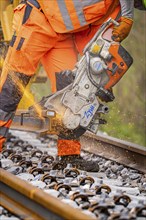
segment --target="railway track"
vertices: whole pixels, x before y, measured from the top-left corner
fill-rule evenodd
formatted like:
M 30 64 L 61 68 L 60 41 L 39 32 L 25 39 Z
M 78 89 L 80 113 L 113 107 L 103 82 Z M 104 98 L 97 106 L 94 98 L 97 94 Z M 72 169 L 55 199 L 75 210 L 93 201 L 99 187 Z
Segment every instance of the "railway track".
M 89 132 L 86 132 L 85 134 L 81 136 L 82 148 L 84 150 L 89 151 L 89 152 L 112 160 L 124 165 L 128 165 L 130 167 L 138 170 L 142 172 L 146 173 L 146 148 L 133 143 L 122 140 L 104 135 L 95 135 Z M 35 119 L 31 116 L 27 115 L 25 110 L 18 110 L 17 113 L 14 118 L 12 125 L 13 129 L 18 129 L 24 131 L 24 130 L 29 131 L 29 132 L 33 130 L 35 132 L 39 134 L 43 134 L 47 132 L 48 130 L 48 125 L 50 126 L 51 122 L 49 118 L 47 118 L 45 122 L 39 118 L 35 118 Z
M 62 203 L 52 196 L 49 195 L 45 193 L 41 190 L 31 185 L 26 182 L 2 169 L 0 169 L 0 184 L 1 194 L 0 205 L 2 206 L 15 215 L 21 219 L 41 220 L 44 219 L 61 220 L 66 219 L 75 220 L 73 219 L 84 220 L 89 220 L 89 217 L 82 213 L 78 210 L 76 210 L 70 206 L 67 205 Z
M 131 142 L 126 141 L 115 138 L 105 135 L 99 134 L 95 135 L 89 132 L 87 132 L 82 136 L 81 137 L 82 149 L 90 152 L 91 153 L 110 159 L 124 165 L 126 165 L 130 167 L 138 170 L 142 172 L 146 173 L 146 147 L 131 143 Z M 37 133 L 40 134 L 44 134 L 44 131 L 46 131 L 49 123 L 49 121 L 46 123 L 42 122 L 38 117 L 38 122 L 36 119 L 24 117 L 23 122 L 23 126 L 21 125 L 22 117 L 22 111 L 18 111 L 17 116 L 15 116 L 14 120 L 12 125 L 13 129 L 17 129 L 29 131 L 33 130 Z
M 142 172 L 146 173 L 146 147 L 135 144 L 105 135 L 99 134 L 101 135 L 94 135 L 88 132 L 85 135 L 81 137 L 82 147 L 85 150 L 90 152 L 91 153 L 110 159 L 119 163 L 138 170 Z
M 56 153 L 55 149 L 56 143 L 56 136 L 51 136 L 38 137 L 35 133 L 12 130 L 12 136 L 8 141 L 5 148 L 0 156 L 2 169 L 0 170 L 1 178 L 0 186 L 1 190 L 1 205 L 4 210 L 8 210 L 8 213 L 12 213 L 19 219 L 54 219 L 52 220 L 65 219 L 73 220 L 88 219 L 114 220 L 137 219 L 144 220 L 146 217 L 146 204 L 145 200 L 146 192 L 146 176 L 145 171 L 146 155 L 146 151 L 144 147 L 110 137 L 101 135 L 93 135 L 87 132 L 81 139 L 83 149 L 82 154 L 85 158 L 89 159 L 97 160 L 100 166 L 100 171 L 97 173 L 87 173 L 73 168 L 69 166 L 65 169 L 61 170 L 52 170 L 50 160 L 55 157 Z M 43 155 L 48 156 L 49 160 L 43 163 Z

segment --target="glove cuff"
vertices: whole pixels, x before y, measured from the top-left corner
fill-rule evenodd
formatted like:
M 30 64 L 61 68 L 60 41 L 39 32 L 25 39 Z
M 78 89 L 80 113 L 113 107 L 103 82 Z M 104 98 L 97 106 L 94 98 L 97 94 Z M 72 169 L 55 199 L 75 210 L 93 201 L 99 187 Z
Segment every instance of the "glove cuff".
M 131 26 L 132 26 L 133 22 L 134 21 L 130 18 L 126 17 L 121 17 L 121 22 L 124 22 Z

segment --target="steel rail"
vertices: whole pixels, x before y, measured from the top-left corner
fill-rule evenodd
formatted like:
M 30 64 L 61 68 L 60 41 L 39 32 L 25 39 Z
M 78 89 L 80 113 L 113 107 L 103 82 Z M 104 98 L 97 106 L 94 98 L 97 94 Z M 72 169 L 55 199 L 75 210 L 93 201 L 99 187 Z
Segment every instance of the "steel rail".
M 31 131 L 40 133 L 47 132 L 49 130 L 50 124 L 50 120 L 49 118 L 45 118 L 45 120 L 41 119 L 43 118 L 38 117 L 30 116 L 28 112 L 26 111 L 28 110 L 18 110 L 17 109 L 16 114 L 13 120 L 11 127 L 13 129 L 25 131 Z
M 110 159 L 119 163 L 138 170 L 144 173 L 146 173 L 146 147 L 135 144 L 122 140 L 105 135 L 95 135 L 89 132 L 87 132 L 81 137 L 82 149 L 103 157 Z M 18 111 L 17 115 L 16 115 L 12 124 L 12 128 L 15 129 L 29 131 L 33 131 L 37 133 L 43 133 L 47 132 L 49 125 L 50 127 L 50 122 L 49 118 L 45 120 L 44 121 L 39 118 L 28 117 L 24 117 L 23 122 L 23 126 L 20 125 L 21 120 L 21 116 L 23 112 L 22 110 Z
M 15 214 L 23 219 L 27 220 L 31 219 L 32 220 L 49 220 L 47 219 L 56 220 L 61 220 L 65 219 L 72 220 L 89 220 L 89 216 L 86 215 L 79 210 L 72 207 L 49 195 L 42 190 L 33 186 L 25 181 L 24 181 L 10 173 L 0 168 L 0 184 L 1 194 L 0 205 L 2 206 L 14 214 Z M 92 219 L 91 216 L 90 219 Z
M 89 152 L 105 158 L 110 159 L 124 165 L 140 171 L 144 173 L 146 173 L 146 147 L 142 146 L 129 142 L 115 138 L 105 135 L 94 135 L 90 132 L 86 132 L 81 138 L 81 143 L 82 149 Z

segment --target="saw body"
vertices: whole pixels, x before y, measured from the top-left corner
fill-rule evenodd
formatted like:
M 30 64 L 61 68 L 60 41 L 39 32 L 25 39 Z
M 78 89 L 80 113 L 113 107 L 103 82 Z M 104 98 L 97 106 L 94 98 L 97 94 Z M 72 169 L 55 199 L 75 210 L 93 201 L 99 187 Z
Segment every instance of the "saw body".
M 103 102 L 113 101 L 114 97 L 111 91 L 112 87 L 118 82 L 132 64 L 132 59 L 126 50 L 122 47 L 120 43 L 115 42 L 111 39 L 112 33 L 111 35 L 112 28 L 110 28 L 111 24 L 119 25 L 115 20 L 110 19 L 103 24 L 99 30 L 95 35 L 92 40 L 88 43 L 84 50 L 84 54 L 80 60 L 76 65 L 72 73 L 75 77 L 73 83 L 61 91 L 56 93 L 47 100 L 45 104 L 45 108 L 54 110 L 57 114 L 60 119 L 61 127 L 61 132 L 64 136 L 68 137 L 72 134 L 76 136 L 80 136 L 79 131 L 85 132 L 87 130 L 96 133 L 98 129 L 99 124 L 104 124 L 105 120 L 101 118 L 101 115 L 108 113 L 109 109 Z
M 84 53 L 82 57 L 76 65 L 73 71 L 71 71 L 74 77 L 73 83 L 66 87 L 62 90 L 57 92 L 51 96 L 47 99 L 43 106 L 46 110 L 50 110 L 55 111 L 56 115 L 54 119 L 52 119 L 52 125 L 54 122 L 54 128 L 59 135 L 64 137 L 68 139 L 77 138 L 81 135 L 87 130 L 97 134 L 99 124 L 104 124 L 105 120 L 101 118 L 102 115 L 108 113 L 109 109 L 105 102 L 113 101 L 114 99 L 113 93 L 111 91 L 112 87 L 118 82 L 128 69 L 131 65 L 133 61 L 132 58 L 126 50 L 122 47 L 120 43 L 113 41 L 111 37 L 112 35 L 112 25 L 119 25 L 115 20 L 110 19 L 103 24 L 99 30 L 92 39 L 86 46 L 83 53 Z

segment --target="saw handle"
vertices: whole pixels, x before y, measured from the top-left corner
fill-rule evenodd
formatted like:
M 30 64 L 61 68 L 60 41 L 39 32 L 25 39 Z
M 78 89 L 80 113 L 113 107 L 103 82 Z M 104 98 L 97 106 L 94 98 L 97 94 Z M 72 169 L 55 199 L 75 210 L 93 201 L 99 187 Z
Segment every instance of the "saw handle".
M 92 39 L 88 42 L 83 51 L 84 55 L 91 46 L 93 42 L 95 42 L 98 37 L 103 34 L 104 31 L 112 24 L 118 26 L 119 26 L 119 23 L 113 19 L 111 18 L 109 18 L 106 22 L 102 24 L 98 31 L 96 32 Z

